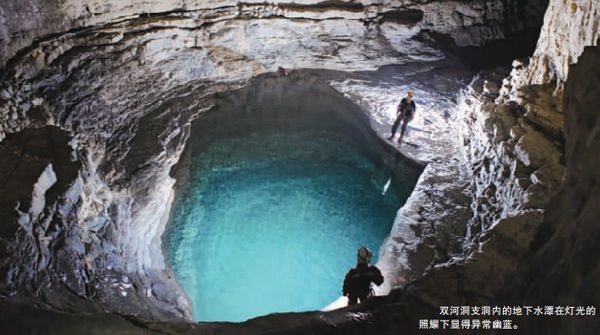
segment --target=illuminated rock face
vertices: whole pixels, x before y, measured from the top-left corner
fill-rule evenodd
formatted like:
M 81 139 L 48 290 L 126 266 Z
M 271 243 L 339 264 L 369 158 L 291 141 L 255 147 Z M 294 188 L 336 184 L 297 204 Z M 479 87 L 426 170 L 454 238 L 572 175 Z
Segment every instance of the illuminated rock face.
M 183 1 L 177 3 L 48 1 L 5 1 L 0 9 L 4 24 L 0 28 L 2 71 L 0 85 L 1 224 L 2 296 L 71 311 L 109 310 L 151 319 L 190 319 L 189 305 L 164 261 L 160 239 L 170 210 L 174 181 L 169 172 L 182 153 L 192 119 L 215 104 L 210 94 L 239 88 L 250 78 L 285 67 L 293 75 L 325 81 L 362 108 L 381 137 L 387 136 L 397 102 L 406 90 L 416 90 L 420 110 L 400 151 L 427 166 L 411 198 L 399 212 L 379 262 L 387 277 L 385 292 L 420 277 L 415 284 L 378 301 L 376 330 L 415 330 L 416 321 L 397 328 L 392 320 L 423 317 L 439 304 L 480 303 L 496 299 L 517 267 L 526 268 L 533 277 L 537 269 L 526 261 L 520 262 L 544 217 L 548 201 L 561 185 L 566 162 L 577 163 L 577 155 L 563 158 L 561 82 L 567 78 L 566 62 L 576 61 L 584 45 L 596 43 L 598 18 L 596 1 L 580 2 L 574 18 L 564 11 L 561 0 L 551 1 L 541 39 L 530 67 L 518 62 L 511 73 L 486 72 L 470 84 L 457 101 L 455 95 L 471 77 L 435 46 L 434 33 L 449 34 L 459 46 L 478 45 L 516 31 L 536 17 L 538 0 L 521 7 L 505 7 L 496 1 L 415 3 L 371 2 L 287 3 L 283 4 Z M 294 321 L 297 326 L 325 329 L 327 324 L 340 323 L 340 332 L 352 327 L 351 317 L 333 313 L 321 319 L 314 313 Z M 590 124 L 574 105 L 568 105 L 581 127 Z M 414 311 L 397 309 L 401 299 L 414 302 Z M 572 140 L 578 126 L 570 126 L 564 142 Z M 447 289 L 448 283 L 461 288 L 462 297 Z M 531 83 L 546 84 L 555 77 L 557 85 L 522 86 Z M 272 319 L 271 324 L 291 323 L 291 319 Z M 563 29 L 576 38 L 566 39 L 558 36 Z M 552 43 L 569 46 L 569 56 Z M 380 71 L 362 74 L 328 71 Z M 521 21 L 504 21 L 507 16 Z M 298 71 L 308 67 L 319 71 Z
M 559 86 L 567 80 L 570 64 L 576 63 L 585 46 L 597 45 L 600 34 L 599 21 L 600 3 L 596 1 L 572 1 L 550 0 L 544 19 L 544 24 L 534 56 L 525 65 L 517 63 L 515 71 L 517 75 L 512 85 L 519 86 L 530 84 L 543 84 L 555 80 Z
M 309 1 L 279 1 L 268 3 L 261 1 L 196 1 L 190 0 L 174 1 L 98 1 L 90 2 L 70 1 L 7 0 L 0 10 L 0 15 L 9 19 L 0 29 L 0 38 L 5 46 L 0 55 L 0 64 L 3 64 L 19 50 L 30 45 L 33 39 L 43 36 L 58 34 L 68 30 L 116 24 L 116 33 L 104 37 L 109 40 L 128 30 L 121 25 L 128 20 L 157 17 L 156 13 L 167 13 L 166 20 L 156 24 L 182 28 L 175 31 L 181 37 L 170 42 L 162 41 L 160 36 L 155 36 L 155 47 L 171 47 L 183 43 L 188 47 L 221 47 L 251 59 L 260 59 L 259 53 L 276 57 L 292 67 L 307 67 L 296 51 L 320 54 L 320 59 L 312 59 L 311 66 L 327 61 L 351 68 L 357 51 L 372 59 L 376 57 L 384 59 L 368 62 L 371 66 L 389 61 L 396 63 L 404 57 L 409 60 L 421 60 L 416 55 L 435 51 L 424 47 L 424 40 L 410 39 L 423 30 L 450 34 L 458 45 L 480 45 L 487 41 L 503 38 L 508 34 L 519 32 L 528 26 L 539 26 L 544 7 L 544 1 L 527 1 L 521 4 L 511 1 L 507 4 L 496 0 L 483 0 L 466 3 L 462 1 L 433 1 L 426 3 L 419 1 Z M 259 64 L 272 70 L 263 60 Z

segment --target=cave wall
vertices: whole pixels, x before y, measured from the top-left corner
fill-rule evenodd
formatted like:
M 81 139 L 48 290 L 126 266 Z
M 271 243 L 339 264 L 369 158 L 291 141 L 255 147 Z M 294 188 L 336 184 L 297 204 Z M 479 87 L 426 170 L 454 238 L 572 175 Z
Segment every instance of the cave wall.
M 577 63 L 570 66 L 564 92 L 556 89 L 555 83 L 523 86 L 511 94 L 521 96 L 521 100 L 515 101 L 501 95 L 490 102 L 486 86 L 498 87 L 503 75 L 484 72 L 465 89 L 466 117 L 463 122 L 469 122 L 476 131 L 464 142 L 468 159 L 476 159 L 466 166 L 474 171 L 472 187 L 475 196 L 471 206 L 478 206 L 467 228 L 473 233 L 467 255 L 437 266 L 402 290 L 393 291 L 401 301 L 411 301 L 411 310 L 397 311 L 417 323 L 421 315 L 437 315 L 441 306 L 517 306 L 542 307 L 544 315 L 507 315 L 521 334 L 596 334 L 600 326 L 596 310 L 600 300 L 600 288 L 597 284 L 599 261 L 597 253 L 598 223 L 597 161 L 598 119 L 598 63 L 600 59 L 600 49 L 596 46 L 585 48 Z M 526 114 L 533 109 L 540 113 L 542 108 L 558 121 L 564 110 L 564 141 L 555 141 L 554 145 L 531 146 L 546 153 L 533 153 L 534 160 L 526 161 L 511 142 L 511 136 L 532 133 L 516 131 L 532 121 L 522 120 L 512 124 L 510 135 L 506 135 L 501 128 L 507 116 L 527 119 Z M 533 131 L 536 137 L 552 138 L 552 133 L 537 125 Z M 480 231 L 472 226 L 473 221 L 492 225 Z M 495 140 L 474 150 L 481 139 Z M 512 190 L 501 198 L 496 195 L 503 188 Z M 537 169 L 527 171 L 533 161 L 541 163 Z M 499 188 L 481 181 L 501 181 Z M 480 197 L 476 191 L 484 192 L 494 191 Z M 532 192 L 532 188 L 541 188 L 541 192 Z M 494 330 L 495 335 L 507 330 Z M 419 333 L 415 330 L 408 328 L 407 332 Z M 486 178 L 495 173 L 499 174 L 494 178 Z M 474 99 L 479 93 L 485 96 Z M 511 167 L 507 173 L 500 172 Z M 505 206 L 515 200 L 514 204 Z
M 4 181 L 18 175 L 23 165 L 33 166 L 26 181 L 4 184 L 3 194 L 10 194 L 2 210 L 11 218 L 3 223 L 6 256 L 20 248 L 31 251 L 3 261 L 2 294 L 65 310 L 114 309 L 121 313 L 139 313 L 148 318 L 189 317 L 189 305 L 180 292 L 162 256 L 160 239 L 172 197 L 173 180 L 168 170 L 178 160 L 193 116 L 212 106 L 205 97 L 215 92 L 231 90 L 257 75 L 284 66 L 289 69 L 312 68 L 345 70 L 374 70 L 385 64 L 440 61 L 445 55 L 420 33 L 431 30 L 452 36 L 460 45 L 481 44 L 524 26 L 506 19 L 517 13 L 536 13 L 536 5 L 524 9 L 514 0 L 501 5 L 496 1 L 422 3 L 370 2 L 259 3 L 215 2 L 141 2 L 7 1 L 0 6 L 0 15 L 7 19 L 0 25 L 2 77 L 0 85 L 0 135 L 3 158 L 15 162 L 3 175 Z M 46 140 L 49 135 L 61 139 L 61 159 L 25 151 L 23 143 Z M 66 162 L 81 166 L 77 172 L 64 176 L 57 171 Z M 66 196 L 47 196 L 58 189 L 66 190 Z
M 596 182 L 598 169 L 594 167 L 597 129 L 597 68 L 598 47 L 583 47 L 596 44 L 598 21 L 597 2 L 577 2 L 577 8 L 583 13 L 565 12 L 569 2 L 557 1 L 547 11 L 542 36 L 532 59 L 515 61 L 512 68 L 481 72 L 461 94 L 458 139 L 464 164 L 470 176 L 472 218 L 468 220 L 465 250 L 467 255 L 436 266 L 397 295 L 405 294 L 401 299 L 412 301 L 416 309 L 423 307 L 422 314 L 433 313 L 440 305 L 508 305 L 565 307 L 570 306 L 596 307 L 600 302 L 597 281 L 597 254 L 593 246 L 596 239 Z M 595 334 L 599 326 L 595 312 L 586 316 L 560 318 L 514 317 L 522 333 L 567 334 Z
M 564 183 L 559 193 L 551 201 L 546 212 L 545 218 L 533 243 L 526 256 L 527 261 L 521 263 L 516 274 L 510 278 L 505 289 L 498 297 L 499 302 L 516 301 L 526 304 L 534 302 L 548 306 L 559 306 L 584 307 L 583 315 L 564 319 L 554 318 L 541 320 L 536 318 L 523 319 L 523 325 L 547 334 L 595 334 L 600 328 L 600 320 L 595 312 L 590 312 L 589 307 L 597 308 L 600 303 L 600 289 L 598 285 L 600 278 L 600 260 L 597 249 L 600 227 L 598 223 L 600 200 L 598 190 L 600 146 L 598 145 L 600 124 L 597 111 L 600 107 L 600 97 L 597 93 L 600 86 L 600 47 L 585 47 L 576 64 L 570 66 L 564 90 L 563 108 L 565 119 L 565 160 L 567 169 Z
M 192 0 L 170 1 L 100 1 L 86 2 L 74 1 L 6 0 L 0 8 L 0 17 L 6 18 L 0 28 L 0 44 L 4 46 L 0 52 L 0 68 L 19 51 L 24 50 L 37 40 L 51 38 L 68 31 L 78 31 L 82 29 L 92 29 L 133 19 L 172 13 L 175 18 L 190 18 L 184 28 L 193 29 L 211 22 L 219 21 L 269 19 L 283 18 L 287 21 L 313 21 L 322 34 L 335 33 L 334 41 L 320 41 L 332 45 L 333 49 L 326 51 L 322 55 L 330 54 L 338 49 L 337 44 L 344 46 L 344 41 L 363 25 L 365 30 L 363 43 L 368 44 L 373 35 L 383 34 L 394 49 L 397 43 L 402 43 L 406 54 L 418 51 L 424 47 L 414 48 L 410 37 L 422 30 L 428 30 L 450 35 L 458 45 L 480 45 L 491 40 L 504 38 L 506 34 L 518 33 L 529 26 L 539 26 L 541 16 L 545 9 L 545 1 L 534 0 L 522 1 L 516 0 L 500 1 L 496 0 L 460 1 L 367 1 L 282 1 L 267 3 L 260 1 L 196 1 Z M 328 21 L 338 21 L 343 19 L 347 25 L 336 29 Z M 288 37 L 294 33 L 294 28 L 283 30 Z M 284 63 L 295 63 L 292 56 Z M 359 26 L 353 27 L 352 22 L 358 22 Z M 237 28 L 238 35 L 234 38 L 241 39 Z M 286 57 L 283 52 L 279 57 Z M 235 46 L 230 43 L 226 47 Z M 403 49 L 395 49 L 401 53 Z
M 579 107 L 571 106 L 568 115 L 566 109 L 580 92 L 563 90 L 567 77 L 573 88 L 579 80 L 587 83 L 583 91 L 592 96 L 593 77 L 582 79 L 569 75 L 569 70 L 578 60 L 585 47 L 597 44 L 599 17 L 598 2 L 584 1 L 574 4 L 562 1 L 551 1 L 545 16 L 544 26 L 534 54 L 530 59 L 515 61 L 509 75 L 501 70 L 483 72 L 463 91 L 461 113 L 462 130 L 458 140 L 463 143 L 463 157 L 472 174 L 474 199 L 471 204 L 474 214 L 467 225 L 467 248 L 476 258 L 481 256 L 478 251 L 496 249 L 487 255 L 497 255 L 491 263 L 497 270 L 504 267 L 506 274 L 496 288 L 503 287 L 503 280 L 520 276 L 517 266 L 525 264 L 536 269 L 541 264 L 529 261 L 531 249 L 549 237 L 543 233 L 551 222 L 556 222 L 557 198 L 564 198 L 564 190 L 573 186 L 568 177 L 570 169 L 579 167 L 575 160 L 587 161 L 587 156 L 569 157 L 569 150 L 580 141 L 572 122 L 581 118 L 590 118 L 586 104 L 592 104 L 593 98 Z M 495 243 L 508 243 L 509 248 L 503 248 Z M 571 226 L 570 221 L 564 220 L 560 225 Z M 588 55 L 584 60 L 592 64 Z M 587 126 L 593 127 L 593 118 Z M 577 75 L 584 77 L 583 70 Z M 542 299 L 542 293 L 535 298 Z
M 425 28 L 451 34 L 459 44 L 478 44 L 506 33 L 498 25 L 482 26 L 482 22 L 498 20 L 506 14 L 495 2 L 403 4 L 414 11 L 405 11 L 401 4 L 347 3 L 343 6 L 310 6 L 218 3 L 223 6 L 207 10 L 203 4 L 186 2 L 166 6 L 162 3 L 107 4 L 49 3 L 7 1 L 0 8 L 2 16 L 20 19 L 0 27 L 3 49 L 0 64 L 7 64 L 0 88 L 2 112 L 2 154 L 6 169 L 28 175 L 29 184 L 11 185 L 1 197 L 12 205 L 0 210 L 15 215 L 14 204 L 21 202 L 17 217 L 20 245 L 32 253 L 23 255 L 24 269 L 10 268 L 11 279 L 33 282 L 29 292 L 50 304 L 57 299 L 30 270 L 51 268 L 55 275 L 52 284 L 92 301 L 104 301 L 109 309 L 125 292 L 124 313 L 148 307 L 144 298 L 172 288 L 140 289 L 163 281 L 164 265 L 157 249 L 137 247 L 136 242 L 159 237 L 165 217 L 152 217 L 144 209 L 167 212 L 173 180 L 166 171 L 177 160 L 189 120 L 207 105 L 193 90 L 220 91 L 235 87 L 235 83 L 208 85 L 200 81 L 243 80 L 280 66 L 350 69 L 374 69 L 386 63 L 440 59 L 443 55 L 428 45 L 409 39 Z M 494 71 L 481 74 L 463 93 L 458 141 L 462 162 L 441 167 L 423 178 L 408 206 L 400 212 L 399 222 L 409 217 L 421 219 L 423 199 L 436 198 L 429 186 L 439 183 L 462 199 L 473 196 L 469 212 L 463 208 L 446 217 L 468 220 L 464 246 L 469 252 L 467 260 L 436 254 L 445 250 L 431 250 L 416 272 L 430 271 L 426 278 L 410 286 L 409 292 L 428 304 L 482 302 L 500 296 L 507 285 L 515 287 L 513 298 L 527 297 L 538 302 L 548 292 L 558 292 L 549 303 L 596 304 L 599 297 L 592 284 L 597 278 L 596 261 L 593 257 L 594 226 L 594 161 L 579 158 L 593 157 L 597 128 L 594 111 L 594 78 L 569 80 L 565 89 L 564 111 L 566 132 L 562 134 L 562 83 L 571 76 L 568 64 L 577 60 L 585 45 L 595 45 L 598 37 L 598 1 L 579 2 L 573 12 L 567 2 L 551 0 L 534 58 L 516 62 L 512 72 Z M 27 161 L 14 150 L 25 146 L 21 143 L 50 136 L 60 142 L 62 158 L 28 156 Z M 74 154 L 85 169 L 61 178 L 58 165 Z M 285 54 L 264 41 L 293 36 Z M 548 331 L 588 330 L 593 324 L 562 326 L 550 323 Z M 574 76 L 593 72 L 595 61 L 588 54 Z M 157 299 L 157 303 L 180 305 L 177 316 L 186 316 L 186 302 Z M 557 280 L 530 285 L 541 269 Z M 49 128 L 15 137 L 10 134 L 50 124 L 64 130 Z M 560 187 L 566 170 L 566 184 L 583 186 L 560 191 L 560 200 L 551 200 Z M 67 190 L 65 198 L 48 196 L 55 183 Z M 414 246 L 415 239 L 423 245 L 433 241 L 435 234 L 402 241 Z M 449 282 L 472 300 L 461 300 L 446 289 Z M 122 277 L 130 272 L 158 269 L 153 275 Z M 586 259 L 580 263 L 552 262 L 556 257 Z M 117 297 L 102 297 L 103 287 L 117 288 Z M 115 276 L 93 272 L 112 263 Z M 23 293 L 10 284 L 3 287 L 5 295 Z M 169 102 L 180 94 L 191 97 L 180 105 Z M 169 11 L 183 9 L 161 17 L 145 14 Z M 142 92 L 156 92 L 159 83 L 161 95 L 149 97 Z M 17 249 L 4 244 L 5 256 Z M 281 36 L 269 30 L 271 26 L 283 29 Z M 78 29 L 66 35 L 50 36 L 73 28 Z M 531 250 L 530 245 L 541 225 L 541 232 Z M 103 281 L 90 286 L 85 278 Z M 559 288 L 552 286 L 561 281 L 571 283 Z M 154 143 L 149 153 L 141 144 Z M 338 22 L 340 16 L 351 18 L 350 22 Z M 426 209 L 439 210 L 439 201 Z M 139 95 L 148 105 L 140 107 Z M 31 172 L 20 168 L 23 164 L 31 167 Z M 306 30 L 311 38 L 301 39 Z M 248 45 L 261 45 L 261 51 Z M 13 59 L 19 49 L 24 53 Z M 231 47 L 238 40 L 247 41 Z M 54 307 L 68 309 L 59 303 Z
M 550 0 L 544 19 L 544 23 L 534 55 L 530 59 L 519 61 L 515 64 L 515 81 L 511 84 L 516 87 L 533 84 L 543 84 L 554 81 L 562 92 L 562 85 L 567 79 L 570 65 L 576 63 L 585 46 L 597 45 L 600 34 L 598 18 L 600 10 L 600 3 L 596 1 L 574 1 Z
M 510 278 L 515 275 L 520 263 L 527 261 L 527 253 L 539 229 L 546 217 L 545 213 L 551 201 L 563 185 L 565 172 L 563 118 L 559 108 L 561 102 L 554 94 L 554 85 L 523 86 L 518 89 L 518 100 L 511 100 L 511 94 L 503 84 L 511 69 L 501 68 L 494 70 L 481 72 L 463 89 L 459 97 L 456 118 L 451 126 L 455 148 L 452 159 L 444 160 L 436 174 L 428 175 L 426 170 L 407 204 L 398 212 L 404 228 L 394 239 L 404 242 L 395 258 L 403 266 L 398 271 L 405 281 L 400 283 L 403 288 L 392 291 L 391 295 L 398 294 L 400 299 L 417 300 L 415 312 L 405 311 L 408 315 L 439 313 L 439 306 L 487 306 L 504 290 Z M 447 240 L 446 247 L 434 246 L 438 240 Z M 452 249 L 452 243 L 462 243 L 461 247 Z M 411 272 L 416 268 L 420 270 L 418 274 Z

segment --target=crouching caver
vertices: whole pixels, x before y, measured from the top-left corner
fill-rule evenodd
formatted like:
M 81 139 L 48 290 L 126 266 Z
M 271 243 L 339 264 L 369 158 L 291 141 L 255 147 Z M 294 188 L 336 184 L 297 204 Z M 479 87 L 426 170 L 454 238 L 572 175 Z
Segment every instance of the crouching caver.
M 380 270 L 375 266 L 369 264 L 372 257 L 372 252 L 363 245 L 358 251 L 357 256 L 357 265 L 349 271 L 346 276 L 343 285 L 343 295 L 348 297 L 348 305 L 353 305 L 363 301 L 368 297 L 373 295 L 372 284 L 381 285 L 384 280 Z

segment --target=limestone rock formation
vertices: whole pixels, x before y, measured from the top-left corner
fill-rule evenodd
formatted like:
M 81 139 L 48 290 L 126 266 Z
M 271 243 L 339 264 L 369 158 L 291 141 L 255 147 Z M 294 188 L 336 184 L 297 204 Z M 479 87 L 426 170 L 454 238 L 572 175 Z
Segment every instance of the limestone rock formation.
M 440 35 L 450 38 L 454 47 L 478 46 L 540 24 L 546 1 L 294 1 L 270 3 L 259 1 L 75 1 L 5 0 L 0 7 L 0 67 L 0 306 L 9 321 L 4 328 L 15 333 L 81 331 L 148 333 L 275 333 L 288 334 L 419 333 L 419 318 L 438 318 L 440 305 L 528 304 L 599 305 L 594 219 L 597 215 L 594 160 L 596 136 L 597 78 L 592 75 L 598 61 L 597 48 L 588 50 L 571 74 L 567 66 L 578 59 L 585 46 L 598 43 L 598 1 L 582 0 L 570 5 L 561 0 L 550 0 L 538 46 L 532 59 L 515 61 L 513 69 L 500 68 L 479 73 L 475 78 L 442 46 Z M 196 324 L 191 322 L 190 305 L 165 262 L 161 242 L 174 192 L 170 169 L 180 158 L 194 117 L 214 106 L 213 93 L 234 90 L 256 76 L 275 73 L 283 66 L 290 80 L 318 80 L 328 83 L 363 109 L 376 133 L 386 137 L 400 91 L 416 90 L 419 113 L 398 151 L 426 167 L 411 197 L 399 213 L 380 254 L 380 265 L 388 279 L 379 296 L 356 307 L 332 311 L 264 316 L 241 324 Z M 594 334 L 599 325 L 596 318 L 543 321 L 523 318 L 514 321 L 525 329 L 542 329 L 546 333 Z M 84 318 L 55 311 L 91 313 Z M 39 323 L 23 322 L 29 317 Z
M 540 228 L 533 246 L 527 255 L 528 261 L 521 264 L 516 275 L 509 281 L 505 290 L 500 296 L 501 301 L 537 301 L 548 306 L 584 308 L 583 315 L 577 318 L 541 320 L 533 317 L 522 321 L 530 327 L 544 333 L 565 333 L 592 334 L 600 328 L 600 323 L 595 313 L 591 313 L 590 307 L 596 308 L 600 299 L 600 293 L 598 289 L 598 258 L 592 255 L 596 254 L 598 227 L 598 195 L 594 190 L 598 176 L 597 162 L 599 146 L 595 144 L 598 140 L 599 121 L 596 112 L 600 106 L 600 98 L 596 93 L 599 84 L 600 47 L 586 47 L 576 65 L 570 67 L 564 93 L 563 107 L 565 119 L 565 133 L 566 141 L 565 160 L 567 169 L 564 183 L 558 195 L 552 199 L 546 213 L 546 219 Z
M 518 72 L 525 72 L 518 76 L 518 81 L 512 84 L 516 86 L 523 86 L 531 84 L 542 84 L 553 82 L 559 85 L 565 82 L 568 76 L 569 66 L 577 61 L 585 46 L 597 45 L 597 41 L 600 37 L 600 31 L 598 23 L 598 13 L 600 9 L 600 4 L 596 1 L 573 1 L 551 0 L 544 18 L 544 25 L 542 29 L 536 50 L 533 56 L 525 62 L 518 61 L 515 67 Z

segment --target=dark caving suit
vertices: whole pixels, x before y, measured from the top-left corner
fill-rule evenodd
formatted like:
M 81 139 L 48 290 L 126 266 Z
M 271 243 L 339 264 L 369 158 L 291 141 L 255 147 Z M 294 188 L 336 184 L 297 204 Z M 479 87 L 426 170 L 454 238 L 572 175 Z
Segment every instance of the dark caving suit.
M 400 140 L 402 138 L 406 130 L 408 122 L 412 120 L 416 111 L 416 103 L 412 100 L 413 92 L 408 92 L 407 97 L 402 99 L 397 107 L 397 117 L 395 121 L 392 126 L 391 135 L 389 138 L 392 139 L 394 136 L 399 125 L 402 121 Z
M 378 286 L 382 284 L 384 280 L 380 270 L 375 266 L 369 265 L 372 254 L 370 250 L 363 246 L 358 252 L 358 264 L 348 272 L 344 280 L 343 287 L 343 295 L 348 297 L 348 305 L 353 305 L 364 300 L 373 294 L 371 286 L 373 282 Z

